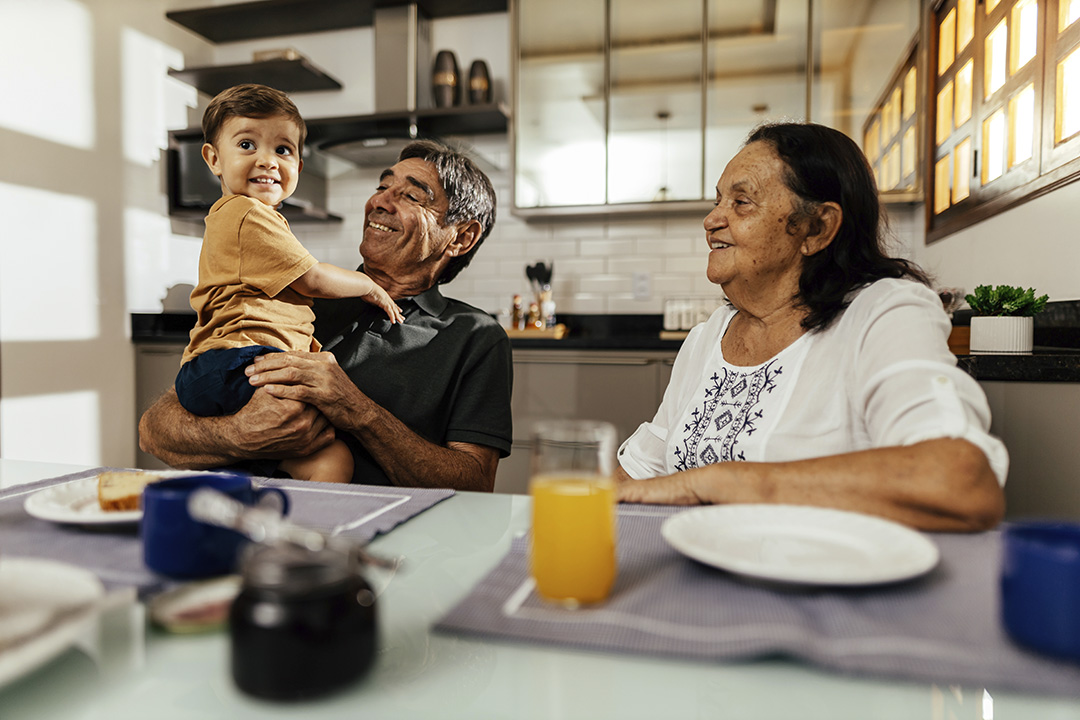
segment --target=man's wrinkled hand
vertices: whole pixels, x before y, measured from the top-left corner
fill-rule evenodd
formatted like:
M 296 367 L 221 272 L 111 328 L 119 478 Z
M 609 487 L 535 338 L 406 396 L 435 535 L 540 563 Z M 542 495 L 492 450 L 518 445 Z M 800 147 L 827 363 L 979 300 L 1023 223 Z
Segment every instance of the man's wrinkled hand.
M 307 455 L 331 443 L 335 437 L 334 427 L 316 408 L 302 402 L 276 397 L 263 390 L 257 390 L 250 401 L 234 416 L 236 421 L 232 426 L 236 431 L 231 439 L 239 451 L 249 458 L 281 458 Z

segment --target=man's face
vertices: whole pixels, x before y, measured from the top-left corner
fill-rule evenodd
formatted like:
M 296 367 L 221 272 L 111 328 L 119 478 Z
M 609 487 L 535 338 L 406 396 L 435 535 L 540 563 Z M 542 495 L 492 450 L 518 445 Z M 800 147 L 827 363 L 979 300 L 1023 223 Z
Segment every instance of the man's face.
M 456 251 L 457 227 L 443 225 L 448 207 L 448 201 L 434 166 L 419 158 L 411 158 L 399 162 L 383 172 L 378 187 L 365 206 L 365 224 L 361 249 L 366 269 L 380 271 L 401 281 L 407 278 L 428 278 L 427 287 L 432 286 Z
M 283 115 L 264 118 L 230 117 L 224 122 L 214 142 L 203 145 L 203 157 L 213 173 L 221 179 L 223 195 L 239 194 L 258 200 L 272 207 L 276 207 L 294 193 L 303 164 L 298 150 L 300 130 L 294 121 Z

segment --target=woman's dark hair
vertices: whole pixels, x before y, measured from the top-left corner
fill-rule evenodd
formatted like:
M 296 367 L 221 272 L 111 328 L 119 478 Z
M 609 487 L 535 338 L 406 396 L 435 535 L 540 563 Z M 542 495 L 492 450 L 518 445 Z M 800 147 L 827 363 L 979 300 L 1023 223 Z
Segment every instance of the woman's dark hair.
M 842 223 L 831 243 L 824 249 L 804 259 L 799 285 L 798 302 L 809 310 L 801 325 L 808 330 L 824 330 L 848 306 L 847 296 L 852 290 L 879 279 L 906 277 L 929 285 L 929 278 L 918 266 L 906 260 L 887 256 L 884 245 L 884 223 L 876 185 L 869 163 L 854 141 L 835 129 L 808 123 L 779 123 L 760 126 L 751 133 L 745 144 L 767 142 L 786 165 L 784 183 L 800 200 L 789 221 L 789 232 L 804 220 L 815 224 L 819 206 L 826 202 L 836 202 L 842 210 Z
M 488 177 L 464 154 L 439 143 L 428 140 L 418 140 L 404 147 L 399 155 L 399 161 L 414 158 L 420 159 L 434 166 L 448 201 L 448 207 L 444 221 L 446 226 L 465 221 L 477 220 L 481 226 L 480 236 L 469 252 L 452 258 L 437 281 L 438 285 L 448 283 L 467 266 L 484 240 L 489 234 L 495 222 L 496 196 Z

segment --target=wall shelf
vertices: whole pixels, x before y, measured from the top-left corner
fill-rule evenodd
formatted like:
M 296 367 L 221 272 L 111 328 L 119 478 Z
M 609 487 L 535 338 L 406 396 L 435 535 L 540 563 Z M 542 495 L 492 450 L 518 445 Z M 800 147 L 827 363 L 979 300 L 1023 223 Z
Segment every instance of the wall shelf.
M 317 118 L 308 120 L 308 142 L 321 149 L 326 149 L 361 138 L 393 138 L 438 137 L 450 135 L 500 134 L 507 132 L 509 110 L 502 104 L 481 105 L 462 105 L 449 108 L 426 109 L 329 118 Z M 411 125 L 416 125 L 416 134 L 412 133 Z
M 215 43 L 372 26 L 375 7 L 401 5 L 401 0 L 294 0 L 260 0 L 256 2 L 246 2 L 167 12 L 166 18 Z M 507 11 L 509 0 L 418 0 L 417 5 L 430 19 Z
M 181 70 L 169 69 L 169 75 L 193 86 L 203 93 L 214 96 L 225 89 L 243 83 L 259 83 L 287 93 L 309 91 L 342 89 L 341 83 L 305 58 L 295 59 L 282 59 L 232 65 L 195 67 Z

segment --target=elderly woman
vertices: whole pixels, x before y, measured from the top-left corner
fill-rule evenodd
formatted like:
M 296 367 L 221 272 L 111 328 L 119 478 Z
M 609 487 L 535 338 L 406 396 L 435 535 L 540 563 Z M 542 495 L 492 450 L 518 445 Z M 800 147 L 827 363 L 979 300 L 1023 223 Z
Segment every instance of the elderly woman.
M 985 396 L 975 381 L 958 368 L 946 345 L 950 322 L 919 268 L 884 253 L 880 209 L 871 169 L 858 147 L 841 132 L 813 124 L 778 124 L 758 128 L 726 168 L 717 185 L 715 208 L 704 221 L 709 249 L 707 277 L 723 288 L 729 303 L 690 333 L 675 362 L 669 387 L 653 421 L 645 423 L 619 448 L 619 500 L 648 503 L 781 503 L 826 506 L 884 516 L 926 530 L 979 530 L 992 527 L 1002 518 L 1008 458 L 1003 443 L 988 434 L 990 416 Z

